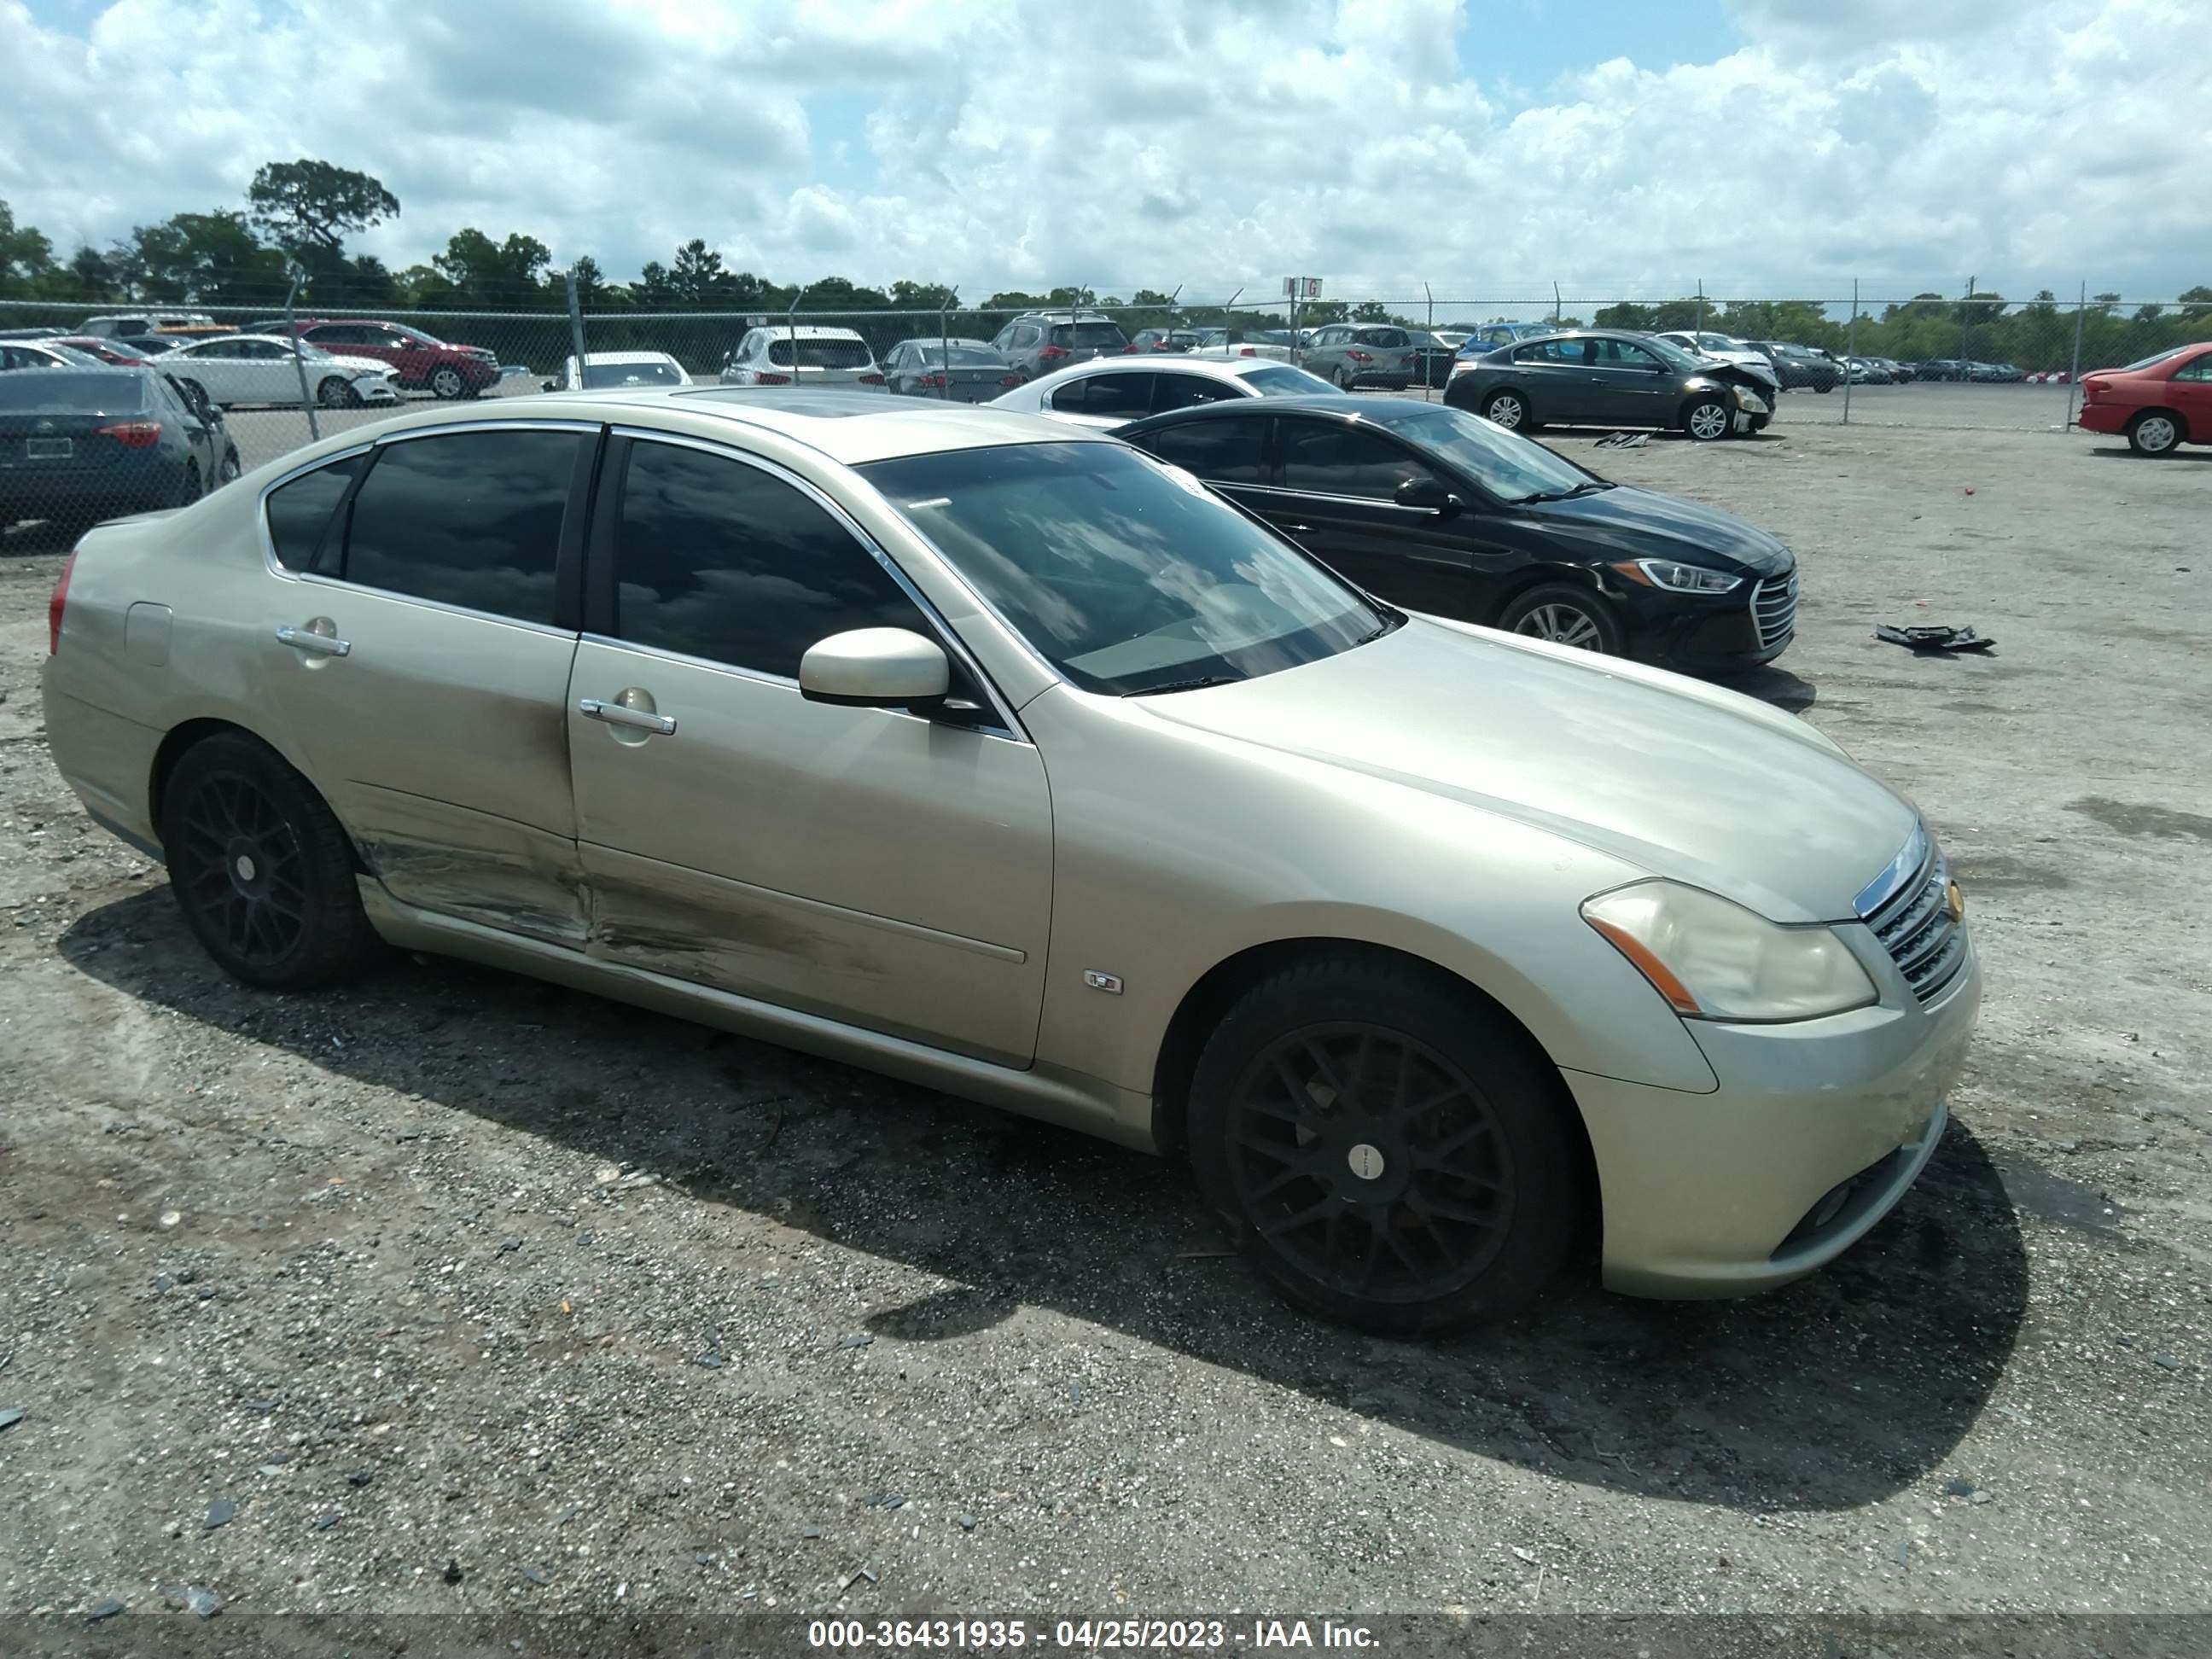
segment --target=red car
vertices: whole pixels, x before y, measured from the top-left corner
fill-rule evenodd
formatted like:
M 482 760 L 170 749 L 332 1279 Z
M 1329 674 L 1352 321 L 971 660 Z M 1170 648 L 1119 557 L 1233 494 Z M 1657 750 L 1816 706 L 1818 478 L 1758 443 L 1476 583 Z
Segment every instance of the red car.
M 2158 457 L 2172 453 L 2181 443 L 2212 444 L 2212 341 L 2179 347 L 2118 369 L 2099 371 L 2081 376 L 2082 402 L 2077 422 L 2087 431 L 2125 435 L 2136 453 Z
M 46 343 L 69 346 L 113 366 L 138 367 L 151 361 L 151 355 L 112 339 L 86 336 L 61 336 L 46 338 Z
M 428 390 L 441 400 L 475 397 L 498 381 L 501 370 L 495 354 L 483 348 L 443 342 L 407 325 L 380 320 L 310 319 L 294 323 L 291 331 L 336 355 L 379 359 L 392 365 L 394 380 L 402 389 Z

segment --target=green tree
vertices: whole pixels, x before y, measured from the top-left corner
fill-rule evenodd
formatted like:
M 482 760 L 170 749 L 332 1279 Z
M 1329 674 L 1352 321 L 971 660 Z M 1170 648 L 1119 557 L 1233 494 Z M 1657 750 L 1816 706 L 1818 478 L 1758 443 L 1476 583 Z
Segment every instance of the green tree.
M 14 296 L 27 295 L 52 275 L 54 266 L 51 240 L 31 225 L 17 226 L 11 207 L 4 201 L 0 201 L 0 295 Z
M 110 254 L 111 261 L 123 267 L 126 288 L 151 300 L 207 304 L 265 304 L 282 298 L 286 288 L 285 256 L 258 240 L 242 211 L 219 210 L 205 214 L 179 213 L 155 226 L 139 226 Z
M 257 171 L 246 194 L 253 225 L 296 257 L 316 250 L 333 258 L 342 252 L 343 235 L 356 234 L 400 214 L 399 200 L 373 176 L 314 159 L 304 158 L 293 161 L 266 164 Z
M 447 291 L 437 298 L 445 308 L 546 304 L 538 277 L 550 262 L 550 250 L 534 237 L 511 232 L 501 243 L 495 243 L 483 232 L 471 226 L 452 235 L 444 252 L 433 257 L 432 264 L 447 285 Z
M 678 303 L 691 309 L 706 309 L 720 301 L 726 281 L 720 252 L 709 250 L 702 239 L 694 238 L 678 250 L 670 273 L 670 283 Z

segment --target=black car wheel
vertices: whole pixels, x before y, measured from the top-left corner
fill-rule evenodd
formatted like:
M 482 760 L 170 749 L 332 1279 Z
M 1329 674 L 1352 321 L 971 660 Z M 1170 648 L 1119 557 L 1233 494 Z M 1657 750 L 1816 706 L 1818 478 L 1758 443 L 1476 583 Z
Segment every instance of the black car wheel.
M 1352 390 L 1356 383 L 1357 376 L 1348 366 L 1340 366 L 1334 376 L 1336 384 L 1340 389 L 1348 392 Z
M 360 407 L 364 402 L 361 395 L 349 381 L 340 376 L 330 376 L 322 380 L 318 387 L 318 401 L 325 408 Z
M 188 927 L 220 967 L 249 985 L 285 990 L 307 988 L 346 976 L 374 961 L 379 945 L 360 903 L 351 848 L 342 829 L 308 782 L 266 745 L 242 732 L 226 732 L 194 744 L 177 763 L 162 791 L 160 829 L 173 893 Z
M 1707 395 L 1694 399 L 1685 407 L 1681 418 L 1682 429 L 1695 441 L 1708 442 L 1726 437 L 1731 429 L 1733 419 L 1726 403 L 1717 396 Z
M 188 506 L 199 499 L 203 492 L 202 476 L 196 460 L 190 460 L 187 464 L 173 499 L 167 505 L 181 507 Z
M 2170 455 L 2181 442 L 2181 429 L 2178 417 L 2165 410 L 2147 410 L 2136 416 L 2129 425 L 2126 434 L 2130 447 L 2140 455 L 2156 457 Z
M 1483 400 L 1480 409 L 1481 415 L 1494 424 L 1509 430 L 1521 430 L 1528 425 L 1528 408 L 1523 395 L 1517 391 L 1502 389 L 1494 392 Z
M 1603 598 L 1590 590 L 1565 583 L 1547 583 L 1515 596 L 1500 615 L 1497 625 L 1504 630 L 1607 654 L 1622 654 L 1621 628 Z
M 239 454 L 234 447 L 227 447 L 218 468 L 217 487 L 234 482 L 241 475 L 242 467 Z
M 1255 985 L 1231 1008 L 1205 1047 L 1192 1079 L 1189 1151 L 1202 1193 L 1231 1229 L 1251 1266 L 1297 1306 L 1365 1329 L 1397 1335 L 1435 1334 L 1510 1311 L 1531 1300 L 1555 1278 L 1584 1231 L 1583 1167 L 1556 1073 L 1519 1030 L 1472 994 L 1412 963 L 1349 953 L 1297 963 Z
M 465 379 L 459 369 L 449 365 L 435 368 L 428 378 L 428 387 L 438 399 L 444 400 L 459 399 L 467 389 Z
M 1816 383 L 1814 388 L 1816 392 L 1822 394 L 1831 393 L 1834 391 L 1836 383 L 1832 380 L 1826 380 Z

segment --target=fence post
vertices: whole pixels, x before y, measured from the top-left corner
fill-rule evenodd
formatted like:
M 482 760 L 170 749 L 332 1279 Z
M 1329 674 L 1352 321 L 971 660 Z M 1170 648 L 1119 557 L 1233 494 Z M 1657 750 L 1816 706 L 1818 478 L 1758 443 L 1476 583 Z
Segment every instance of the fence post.
M 1852 365 L 1856 359 L 1856 325 L 1859 310 L 1858 282 L 1855 277 L 1853 283 L 1850 315 L 1847 329 L 1847 345 L 1844 389 L 1844 394 L 1842 419 L 1844 425 L 1850 424 L 1852 374 Z
M 577 384 L 580 390 L 585 386 L 586 357 L 584 328 L 581 316 L 580 292 L 572 265 L 565 274 L 566 297 L 573 352 L 577 366 Z
M 1425 331 L 1428 336 L 1428 343 L 1422 356 L 1425 403 L 1432 401 L 1430 396 L 1431 380 L 1426 351 L 1434 349 L 1435 340 L 1433 331 L 1433 295 L 1429 283 L 1425 280 L 1423 284 L 1426 301 Z
M 949 345 L 949 325 L 947 320 L 947 313 L 951 302 L 957 296 L 957 284 L 947 291 L 940 303 L 939 312 L 940 331 L 940 346 L 943 361 L 943 377 L 945 384 L 941 389 L 943 398 L 950 400 L 951 364 Z
M 1554 280 L 1553 284 L 1555 300 L 1554 314 L 1554 328 L 1559 327 L 1562 313 L 1562 308 L 1559 284 Z
M 1705 327 L 1705 298 L 1703 292 L 1702 279 L 1698 279 L 1697 290 L 1696 329 L 1698 333 L 1702 334 Z
M 1960 377 L 1963 381 L 1972 380 L 1966 366 L 1972 362 L 1968 347 L 1971 317 L 1972 296 L 1978 283 L 1978 278 L 1970 276 L 1966 296 L 1962 301 L 1961 311 L 1960 358 Z
M 1242 292 L 1241 285 L 1223 305 L 1224 340 L 1224 351 L 1234 356 L 1231 349 L 1236 343 L 1231 337 L 1235 331 L 1233 325 L 1233 308 Z
M 301 339 L 295 325 L 295 307 L 301 280 L 301 271 L 295 266 L 284 307 L 285 331 L 291 343 L 293 357 L 298 379 L 301 404 L 307 418 L 312 441 L 319 441 L 319 431 L 315 404 L 309 392 Z
M 2068 380 L 2067 410 L 2063 429 L 2070 429 L 2074 424 L 2076 405 L 2076 394 L 2080 379 L 2081 349 L 2087 301 L 2086 282 L 2082 282 L 2077 303 L 2075 334 Z

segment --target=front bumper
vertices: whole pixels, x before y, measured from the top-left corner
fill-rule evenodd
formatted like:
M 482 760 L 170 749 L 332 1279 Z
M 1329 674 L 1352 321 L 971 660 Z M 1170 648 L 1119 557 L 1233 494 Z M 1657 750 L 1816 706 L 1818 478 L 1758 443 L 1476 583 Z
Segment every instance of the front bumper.
M 1565 1073 L 1589 1131 L 1599 1175 L 1604 1218 L 1602 1269 L 1605 1285 L 1623 1293 L 1668 1298 L 1716 1297 L 1760 1291 L 1787 1283 L 1823 1267 L 1868 1232 L 1902 1197 L 1932 1156 L 1948 1120 L 1943 1098 L 1960 1070 L 1980 1002 L 1981 973 L 1970 941 L 1961 969 L 1938 999 L 1923 1007 L 1898 982 L 1880 1005 L 1821 1019 L 1767 1027 L 1686 1021 L 1721 1082 L 1717 1092 L 1696 1095 L 1575 1073 Z
M 1786 651 L 1794 638 L 1795 605 L 1776 637 L 1764 635 L 1755 610 L 1761 579 L 1746 576 L 1744 586 L 1724 595 L 1684 594 L 1644 587 L 1608 576 L 1605 590 L 1613 598 L 1626 635 L 1626 654 L 1635 659 L 1682 672 L 1711 675 L 1741 674 L 1773 660 Z

